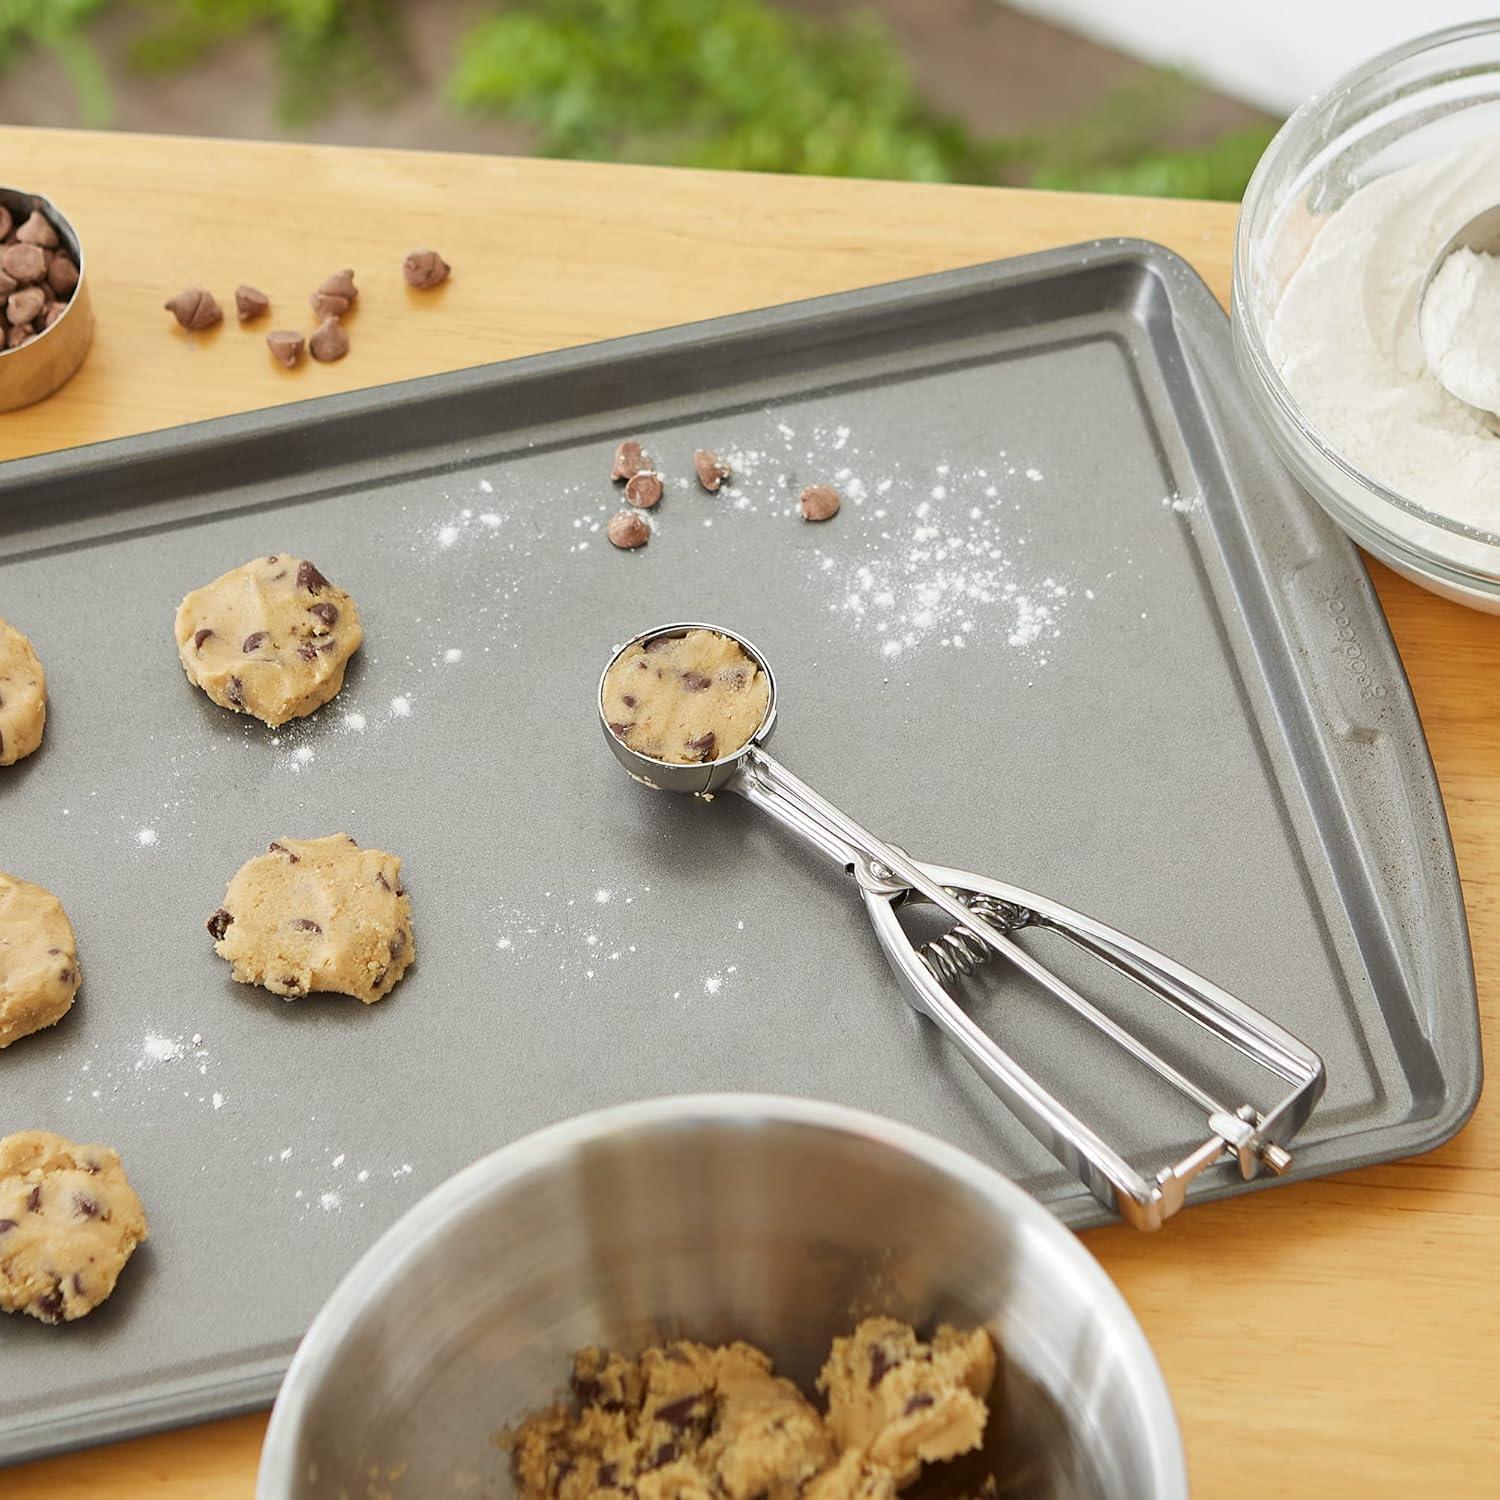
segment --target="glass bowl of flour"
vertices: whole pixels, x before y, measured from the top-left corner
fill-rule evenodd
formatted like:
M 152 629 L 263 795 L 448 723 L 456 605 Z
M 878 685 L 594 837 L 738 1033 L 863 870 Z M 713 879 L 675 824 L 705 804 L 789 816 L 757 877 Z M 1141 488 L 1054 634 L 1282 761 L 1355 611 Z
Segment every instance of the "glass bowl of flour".
M 1236 234 L 1232 313 L 1236 358 L 1254 404 L 1291 471 L 1349 535 L 1369 552 L 1431 590 L 1500 614 L 1500 424 L 1454 398 L 1433 377 L 1417 326 L 1426 272 L 1452 235 L 1479 211 L 1500 203 L 1500 21 L 1447 29 L 1384 54 L 1308 101 L 1291 117 L 1267 150 L 1246 192 Z M 1464 330 L 1469 343 L 1489 344 L 1500 374 L 1500 303 L 1475 294 L 1471 304 L 1443 308 L 1442 326 Z M 1462 297 L 1474 278 L 1445 278 L 1444 296 Z M 1482 329 L 1486 317 L 1495 321 L 1492 341 Z

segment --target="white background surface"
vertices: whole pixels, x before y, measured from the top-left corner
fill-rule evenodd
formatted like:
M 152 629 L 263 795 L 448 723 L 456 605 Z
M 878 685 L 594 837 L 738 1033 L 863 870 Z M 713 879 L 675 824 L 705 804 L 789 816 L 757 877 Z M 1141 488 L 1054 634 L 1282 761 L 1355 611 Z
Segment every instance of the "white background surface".
M 1408 39 L 1452 24 L 1496 15 L 1497 0 L 1287 0 L 1130 0 L 1005 0 L 1023 10 L 1152 62 L 1181 66 L 1208 84 L 1275 113 L 1288 113 L 1306 97 L 1372 55 Z

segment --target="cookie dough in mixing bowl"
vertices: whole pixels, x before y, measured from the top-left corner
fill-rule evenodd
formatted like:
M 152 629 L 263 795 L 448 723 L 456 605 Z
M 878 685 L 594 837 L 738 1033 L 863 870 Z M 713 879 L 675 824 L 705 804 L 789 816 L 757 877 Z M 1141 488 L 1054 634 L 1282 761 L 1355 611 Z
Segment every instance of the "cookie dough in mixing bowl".
M 751 740 L 764 722 L 770 702 L 770 684 L 766 675 L 738 642 L 713 630 L 691 629 L 679 636 L 657 636 L 627 648 L 610 667 L 604 679 L 602 697 L 605 716 L 614 735 L 637 754 L 673 764 L 707 763 L 735 753 Z

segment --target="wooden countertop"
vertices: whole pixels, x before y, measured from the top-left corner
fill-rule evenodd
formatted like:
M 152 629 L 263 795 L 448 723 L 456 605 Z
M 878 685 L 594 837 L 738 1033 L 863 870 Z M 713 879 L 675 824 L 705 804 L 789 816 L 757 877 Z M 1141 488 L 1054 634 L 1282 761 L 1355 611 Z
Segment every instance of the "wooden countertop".
M 0 417 L 0 459 L 583 342 L 1098 237 L 1124 235 L 1156 238 L 1186 256 L 1227 301 L 1235 209 L 1223 205 L 997 190 L 713 174 L 480 157 L 0 129 L 5 180 L 45 188 L 83 236 L 100 332 L 80 376 L 44 405 Z M 1423 1158 L 1189 1211 L 1156 1237 L 1109 1229 L 1086 1236 L 1144 1323 L 1173 1389 L 1198 1497 L 1475 1495 L 1495 1492 L 1500 1418 L 1500 1108 L 1488 1100 L 1455 1142 Z M 1451 817 L 1472 927 L 1486 1038 L 1500 1035 L 1500 621 L 1447 604 L 1374 565 L 1375 579 L 1415 688 Z M 252 1415 L 0 1472 L 6 1500 L 247 1500 L 265 1419 Z M 363 294 L 345 362 L 286 373 L 270 365 L 261 336 L 228 323 L 205 338 L 182 335 L 160 304 L 186 282 L 204 281 L 228 304 L 236 282 L 254 281 L 306 326 L 305 291 L 323 274 L 347 264 L 358 269 Z M 417 243 L 439 247 L 456 268 L 451 284 L 424 299 L 399 281 L 400 257 Z

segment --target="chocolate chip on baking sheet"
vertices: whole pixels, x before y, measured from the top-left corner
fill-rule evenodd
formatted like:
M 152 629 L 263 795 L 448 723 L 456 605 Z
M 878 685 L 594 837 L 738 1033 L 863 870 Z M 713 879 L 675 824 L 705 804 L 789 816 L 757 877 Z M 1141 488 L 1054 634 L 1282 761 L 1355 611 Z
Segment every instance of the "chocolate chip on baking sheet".
M 641 547 L 650 540 L 651 530 L 639 513 L 634 511 L 621 511 L 610 519 L 606 527 L 607 538 L 618 549 L 629 550 Z
M 710 450 L 699 449 L 694 452 L 694 465 L 695 473 L 702 488 L 710 493 L 717 492 L 723 484 L 731 478 L 731 470 L 729 465 L 715 453 Z
M 616 482 L 629 480 L 648 466 L 648 462 L 639 442 L 632 440 L 623 440 L 616 446 L 610 478 Z
M 652 508 L 661 500 L 663 493 L 663 483 L 659 474 L 648 470 L 641 470 L 631 477 L 626 484 L 624 496 L 627 502 L 640 508 Z
M 242 644 L 242 654 L 249 655 L 254 653 L 269 637 L 269 631 L 257 631 L 246 637 Z
M 330 603 L 321 602 L 310 606 L 308 612 L 318 619 L 326 628 L 332 628 L 336 623 L 339 616 L 337 607 Z
M 329 586 L 329 581 L 313 563 L 304 560 L 299 566 L 296 579 L 297 588 L 316 594 Z
M 803 489 L 800 496 L 800 509 L 805 520 L 816 522 L 825 521 L 833 517 L 840 509 L 841 501 L 837 490 L 827 485 L 812 485 Z

